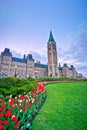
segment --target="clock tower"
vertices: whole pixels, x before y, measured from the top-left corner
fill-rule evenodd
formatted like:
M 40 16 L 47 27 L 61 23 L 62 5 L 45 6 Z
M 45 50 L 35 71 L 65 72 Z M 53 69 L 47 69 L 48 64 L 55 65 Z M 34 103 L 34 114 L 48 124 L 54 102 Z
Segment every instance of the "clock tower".
M 47 45 L 47 51 L 48 55 L 47 53 L 48 57 L 48 76 L 53 77 L 58 77 L 58 65 L 57 56 L 57 52 L 56 43 L 53 36 L 52 31 L 51 30 L 50 33 Z

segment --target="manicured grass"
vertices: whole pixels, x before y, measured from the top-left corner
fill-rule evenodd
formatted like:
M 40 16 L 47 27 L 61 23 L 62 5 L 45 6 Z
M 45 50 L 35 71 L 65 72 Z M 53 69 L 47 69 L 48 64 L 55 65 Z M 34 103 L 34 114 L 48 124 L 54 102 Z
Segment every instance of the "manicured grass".
M 68 83 L 55 83 L 46 85 L 47 98 L 46 101 L 36 117 L 32 125 L 33 130 L 87 130 L 87 82 L 72 82 Z

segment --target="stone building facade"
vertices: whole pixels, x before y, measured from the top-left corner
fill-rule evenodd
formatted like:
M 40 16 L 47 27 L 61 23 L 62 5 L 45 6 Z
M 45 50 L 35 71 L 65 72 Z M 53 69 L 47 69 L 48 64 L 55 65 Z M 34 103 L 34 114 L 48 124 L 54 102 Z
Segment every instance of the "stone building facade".
M 3 77 L 12 76 L 25 78 L 30 76 L 32 77 L 36 77 L 47 76 L 47 65 L 42 64 L 39 62 L 35 63 L 33 58 L 31 54 L 28 54 L 26 57 L 25 54 L 23 58 L 21 58 L 13 57 L 11 51 L 10 53 L 10 49 L 6 48 L 5 49 L 1 54 L 0 57 L 0 76 Z
M 59 77 L 63 77 L 72 78 L 77 78 L 78 76 L 78 74 L 76 70 L 72 64 L 70 67 L 65 63 L 64 64 L 62 68 L 59 62 L 59 68 L 58 66 L 59 73 Z
M 39 63 L 41 62 L 36 62 L 36 64 L 31 54 L 25 55 L 21 58 L 13 57 L 11 51 L 10 53 L 10 49 L 6 48 L 5 49 L 2 53 L 1 51 L 0 60 L 0 75 L 1 79 L 3 77 L 8 77 L 12 76 L 17 77 L 26 78 L 30 76 L 35 78 L 40 77 L 45 77 L 49 76 L 54 77 L 66 77 L 73 78 L 77 77 L 78 73 L 77 72 L 73 66 L 72 64 L 69 68 L 66 63 L 65 65 L 64 63 L 63 67 L 61 67 L 60 63 L 58 67 L 57 51 L 56 43 L 53 36 L 52 31 L 50 31 L 49 40 L 48 38 L 47 47 L 48 63 L 48 65 L 44 64 Z

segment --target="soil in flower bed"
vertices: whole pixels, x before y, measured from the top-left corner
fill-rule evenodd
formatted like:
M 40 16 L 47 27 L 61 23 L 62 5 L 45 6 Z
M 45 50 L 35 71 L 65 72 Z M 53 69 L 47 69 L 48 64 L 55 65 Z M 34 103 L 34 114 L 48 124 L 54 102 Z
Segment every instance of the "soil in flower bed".
M 35 118 L 38 114 L 39 111 L 43 105 L 46 100 L 46 96 L 42 101 L 40 105 L 35 109 L 37 109 L 37 113 L 36 111 L 32 116 L 32 117 L 29 121 L 31 127 L 32 129 L 32 123 Z M 30 128 L 26 128 L 25 130 L 32 130 Z

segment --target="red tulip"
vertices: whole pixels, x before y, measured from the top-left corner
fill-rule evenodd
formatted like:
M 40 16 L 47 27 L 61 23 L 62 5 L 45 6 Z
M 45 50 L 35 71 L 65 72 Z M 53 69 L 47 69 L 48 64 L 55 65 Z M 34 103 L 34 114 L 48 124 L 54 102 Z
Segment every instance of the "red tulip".
M 15 128 L 19 128 L 19 125 L 17 124 L 14 125 Z
M 15 108 L 17 108 L 17 105 L 12 106 Z
M 0 120 L 0 124 L 2 124 L 2 120 Z
M 7 119 L 6 121 L 5 119 L 3 122 L 4 125 L 7 125 L 8 123 Z
M 3 127 L 4 126 L 0 125 L 0 130 L 3 130 Z
M 7 111 L 5 114 L 6 117 L 9 117 L 13 115 L 9 112 L 11 111 Z
M 12 116 L 12 121 L 15 122 L 19 119 L 15 117 L 15 115 Z
M 0 107 L 0 111 L 2 111 L 2 107 Z
M 0 117 L 3 117 L 3 114 L 0 113 Z

